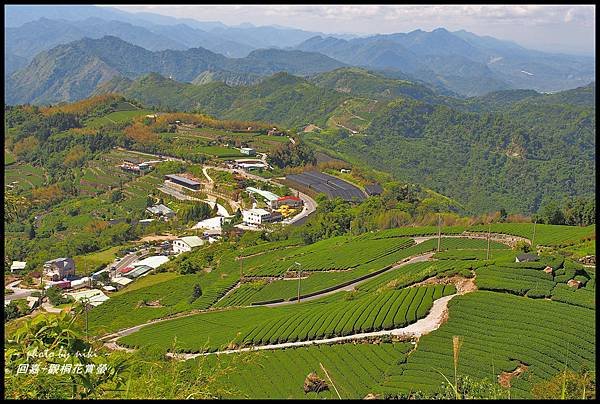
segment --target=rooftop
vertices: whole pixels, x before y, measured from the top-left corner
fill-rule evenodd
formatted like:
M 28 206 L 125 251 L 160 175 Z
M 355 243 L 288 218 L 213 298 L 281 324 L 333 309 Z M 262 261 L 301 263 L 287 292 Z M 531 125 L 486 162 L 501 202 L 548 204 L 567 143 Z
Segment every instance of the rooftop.
M 164 215 L 173 214 L 174 212 L 173 210 L 162 204 L 161 204 L 150 207 L 148 207 L 147 210 L 154 214 L 160 214 Z
M 197 236 L 187 236 L 185 237 L 181 237 L 180 239 L 191 247 L 195 247 L 200 246 L 204 244 L 204 240 Z
M 169 258 L 166 256 L 159 255 L 155 256 L 151 256 L 144 259 L 133 264 L 134 267 L 143 266 L 141 265 L 146 265 L 152 268 L 157 268 L 161 265 L 169 261 Z
M 297 201 L 301 201 L 301 198 L 293 196 L 284 196 L 277 199 L 279 201 L 292 200 Z
M 267 211 L 267 210 L 259 208 L 255 208 L 247 210 L 247 212 L 252 213 L 258 215 L 268 215 L 271 213 Z
M 20 270 L 25 269 L 26 266 L 26 262 L 17 261 L 13 261 L 11 266 L 11 270 Z
M 197 186 L 201 184 L 201 183 L 175 174 L 170 174 L 165 176 L 165 177 L 169 179 L 174 180 L 193 186 Z

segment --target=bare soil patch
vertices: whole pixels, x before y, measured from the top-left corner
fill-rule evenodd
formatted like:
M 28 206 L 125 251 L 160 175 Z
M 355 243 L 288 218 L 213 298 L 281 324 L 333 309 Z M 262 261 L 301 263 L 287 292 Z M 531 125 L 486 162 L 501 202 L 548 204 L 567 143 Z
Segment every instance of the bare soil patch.
M 517 378 L 529 368 L 526 364 L 521 363 L 519 365 L 516 369 L 511 372 L 502 372 L 498 377 L 498 381 L 501 386 L 505 388 L 510 388 L 511 386 L 510 381 L 511 383 L 512 378 L 517 377 Z

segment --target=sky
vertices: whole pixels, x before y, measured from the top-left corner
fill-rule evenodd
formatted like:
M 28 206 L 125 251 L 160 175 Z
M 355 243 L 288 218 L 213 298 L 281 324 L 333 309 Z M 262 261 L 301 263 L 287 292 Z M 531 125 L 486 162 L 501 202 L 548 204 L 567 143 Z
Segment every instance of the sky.
M 149 12 L 181 18 L 192 18 L 203 21 L 219 21 L 227 25 L 250 23 L 254 25 L 278 25 L 328 33 L 378 34 L 404 32 L 420 29 L 428 31 L 441 27 L 454 31 L 462 29 L 481 35 L 488 35 L 500 39 L 511 40 L 525 47 L 550 52 L 595 55 L 595 6 L 589 5 L 435 5 L 355 5 L 164 5 L 152 5 L 112 6 L 128 12 Z

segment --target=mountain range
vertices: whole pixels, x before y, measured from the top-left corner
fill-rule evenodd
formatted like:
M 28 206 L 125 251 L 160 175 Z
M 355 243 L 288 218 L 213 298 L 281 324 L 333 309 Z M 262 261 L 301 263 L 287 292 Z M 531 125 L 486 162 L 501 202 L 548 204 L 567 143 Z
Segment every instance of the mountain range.
M 554 92 L 583 86 L 595 79 L 595 61 L 593 57 L 552 54 L 526 49 L 515 43 L 461 31 L 451 32 L 441 27 L 430 32 L 417 30 L 411 32 L 359 37 L 346 35 L 331 35 L 278 26 L 257 27 L 251 24 L 228 26 L 219 22 L 208 22 L 170 17 L 149 13 L 130 13 L 108 7 L 78 6 L 49 7 L 29 6 L 16 6 L 5 9 L 5 97 L 8 103 L 48 103 L 75 100 L 89 96 L 97 87 L 116 77 L 133 79 L 152 72 L 183 82 L 198 84 L 220 81 L 230 85 L 256 84 L 265 77 L 281 71 L 304 76 L 350 66 L 362 67 L 382 74 L 391 79 L 398 79 L 425 85 L 440 95 L 455 97 L 479 96 L 495 91 L 515 89 L 531 89 L 540 92 Z
M 139 46 L 133 45 L 113 36 L 106 36 L 99 39 L 86 38 L 42 52 L 36 56 L 28 66 L 13 73 L 7 81 L 5 95 L 7 103 L 51 103 L 86 98 L 100 85 L 117 76 L 133 79 L 145 73 L 156 72 L 179 81 L 188 82 L 205 78 L 207 73 L 216 72 L 225 83 L 232 81 L 236 84 L 248 84 L 256 82 L 260 77 L 283 71 L 301 75 L 307 75 L 342 67 L 344 64 L 319 53 L 270 49 L 254 50 L 244 58 L 229 58 L 202 48 L 194 48 L 186 50 L 166 50 L 153 52 Z
M 435 84 L 440 84 L 459 94 L 467 96 L 481 95 L 491 91 L 507 89 L 525 88 L 546 92 L 563 90 L 584 85 L 595 79 L 595 61 L 593 57 L 550 54 L 526 49 L 512 42 L 499 40 L 489 37 L 481 37 L 465 31 L 450 32 L 442 27 L 429 32 L 417 30 L 411 32 L 358 38 L 347 40 L 338 38 L 316 36 L 298 45 L 295 49 L 322 53 L 347 64 L 375 69 L 385 69 L 398 70 L 421 80 Z

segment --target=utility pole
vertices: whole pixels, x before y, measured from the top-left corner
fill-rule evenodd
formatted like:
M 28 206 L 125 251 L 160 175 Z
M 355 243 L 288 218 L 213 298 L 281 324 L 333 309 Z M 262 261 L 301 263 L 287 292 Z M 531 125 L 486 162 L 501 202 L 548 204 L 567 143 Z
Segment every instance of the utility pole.
M 243 258 L 241 254 L 241 252 L 239 257 L 240 263 L 240 281 L 244 280 L 243 279 Z
M 297 270 L 298 276 L 298 283 L 297 298 L 297 302 L 300 303 L 300 291 L 301 273 L 301 264 L 297 262 L 295 262 L 295 265 L 298 265 L 298 272 Z
M 534 222 L 533 230 L 533 234 L 531 244 L 533 249 L 535 237 L 535 232 L 537 220 L 537 218 Z
M 490 237 L 491 227 L 491 223 L 490 223 L 488 228 L 487 243 L 487 247 L 486 260 L 489 260 L 490 252 Z
M 438 237 L 437 252 L 440 252 L 441 238 L 441 234 L 440 219 L 440 215 L 438 212 Z

